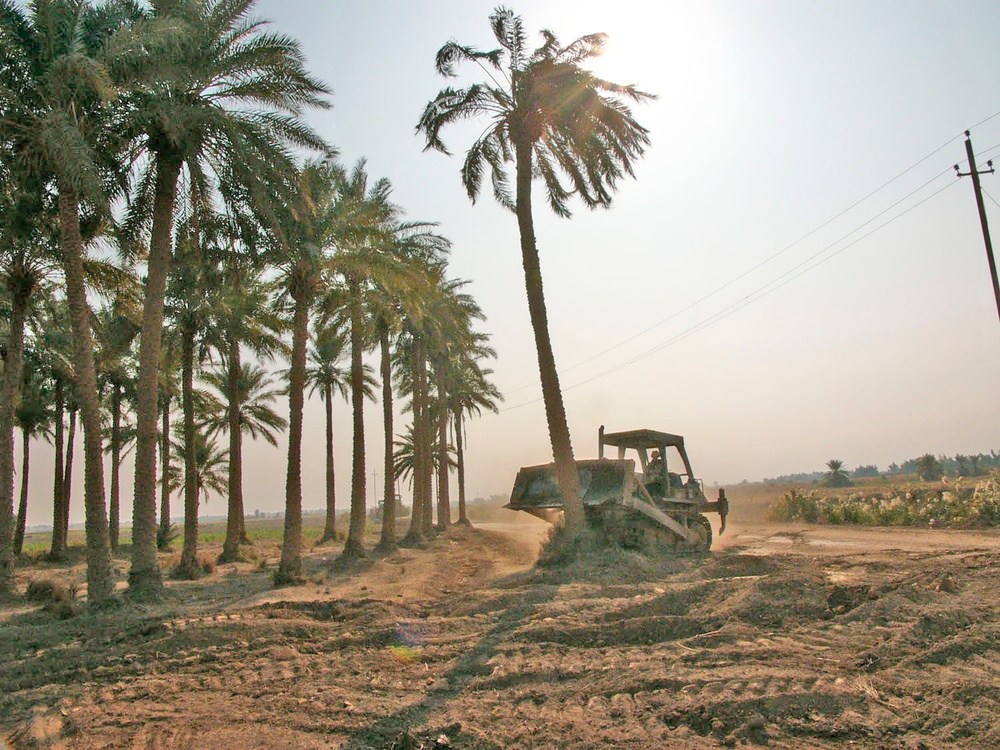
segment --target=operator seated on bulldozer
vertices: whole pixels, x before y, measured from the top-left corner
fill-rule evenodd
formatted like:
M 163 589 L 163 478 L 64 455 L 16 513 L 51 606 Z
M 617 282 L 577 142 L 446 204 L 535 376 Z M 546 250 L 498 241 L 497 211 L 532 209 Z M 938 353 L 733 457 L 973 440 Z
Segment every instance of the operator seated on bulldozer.
M 644 480 L 647 491 L 652 495 L 658 497 L 665 497 L 671 488 L 680 488 L 683 484 L 682 478 L 676 473 L 667 471 L 667 466 L 659 450 L 654 450 L 651 455 L 651 459 L 646 468 Z

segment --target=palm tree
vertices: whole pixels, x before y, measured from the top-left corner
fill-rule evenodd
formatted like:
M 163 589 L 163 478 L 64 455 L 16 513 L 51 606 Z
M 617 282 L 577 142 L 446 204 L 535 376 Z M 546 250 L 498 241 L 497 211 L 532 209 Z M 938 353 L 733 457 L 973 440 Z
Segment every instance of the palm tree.
M 117 168 L 117 128 L 109 127 L 107 103 L 115 94 L 105 57 L 106 43 L 112 33 L 124 23 L 132 5 L 109 2 L 96 7 L 82 0 L 55 2 L 33 1 L 26 11 L 10 0 L 0 0 L 0 33 L 10 56 L 18 59 L 17 69 L 25 73 L 16 92 L 16 105 L 4 120 L 23 162 L 35 175 L 54 181 L 57 197 L 63 268 L 73 334 L 73 364 L 84 434 L 88 599 L 97 604 L 113 596 L 107 516 L 105 512 L 100 413 L 94 352 L 84 277 L 85 238 L 81 226 L 81 206 L 107 214 L 109 174 Z
M 414 424 L 409 424 L 402 436 L 394 441 L 394 448 L 393 471 L 392 476 L 394 480 L 403 479 L 408 481 L 410 487 L 415 489 L 415 484 L 417 477 L 417 466 L 418 456 L 417 444 L 414 438 Z M 429 451 L 427 456 L 433 472 L 439 469 L 438 462 L 442 455 L 435 451 Z M 451 466 L 454 462 L 451 456 L 455 451 L 450 448 L 446 455 L 446 462 Z
M 246 372 L 241 360 L 241 348 L 246 347 L 259 358 L 268 358 L 285 349 L 279 335 L 285 322 L 270 306 L 273 284 L 264 280 L 259 263 L 237 250 L 243 244 L 236 239 L 235 226 L 227 222 L 221 240 L 229 239 L 228 248 L 218 248 L 222 253 L 220 273 L 221 289 L 212 317 L 223 332 L 224 340 L 221 355 L 227 373 L 225 386 L 221 391 L 227 403 L 227 430 L 229 437 L 229 459 L 227 532 L 219 562 L 227 562 L 239 558 L 239 545 L 251 543 L 246 534 L 242 478 L 242 447 L 245 411 L 242 399 L 250 394 Z M 282 419 L 281 430 L 287 424 Z
M 485 347 L 460 360 L 452 372 L 449 393 L 449 404 L 452 415 L 452 423 L 455 435 L 457 474 L 459 498 L 459 525 L 471 525 L 467 516 L 466 501 L 464 443 L 464 424 L 466 415 L 480 415 L 484 409 L 498 413 L 498 402 L 503 402 L 503 395 L 489 379 L 493 370 L 480 366 L 480 360 L 486 357 L 495 357 L 493 350 Z
M 63 547 L 57 551 L 54 547 L 51 557 L 53 560 L 64 559 L 68 551 L 68 539 L 70 511 L 72 496 L 72 478 L 75 454 L 76 430 L 80 405 L 77 395 L 77 386 L 74 382 L 66 391 L 66 410 L 68 414 L 68 425 L 66 433 L 66 449 L 64 461 L 63 495 L 58 522 L 60 526 L 60 536 Z
M 171 485 L 167 478 L 172 475 L 171 456 L 171 417 L 172 407 L 179 394 L 179 344 L 175 330 L 167 329 L 164 333 L 164 345 L 161 349 L 160 356 L 161 361 L 158 378 L 157 393 L 160 422 L 159 439 L 160 463 L 160 520 L 157 532 L 157 549 L 167 549 L 172 538 L 172 531 L 170 505 Z
M 429 317 L 433 334 L 429 345 L 436 400 L 434 415 L 437 426 L 438 474 L 438 527 L 445 530 L 450 526 L 449 462 L 447 458 L 449 447 L 447 434 L 451 413 L 449 394 L 458 364 L 475 350 L 485 346 L 483 336 L 474 332 L 471 327 L 474 320 L 483 320 L 485 316 L 471 296 L 461 290 L 469 283 L 464 280 L 446 280 L 442 278 L 438 285 L 438 291 L 429 302 Z M 486 352 L 493 352 L 486 347 Z
M 935 481 L 941 478 L 943 471 L 942 463 L 932 454 L 928 453 L 916 458 L 917 472 L 921 479 L 925 481 Z
M 271 408 L 273 403 L 282 391 L 271 387 L 271 379 L 263 367 L 247 363 L 241 364 L 236 376 L 234 386 L 231 366 L 227 357 L 222 366 L 202 373 L 201 378 L 219 394 L 218 404 L 225 406 L 203 417 L 204 425 L 212 435 L 219 432 L 230 432 L 233 428 L 232 414 L 234 402 L 236 406 L 236 429 L 239 433 L 239 440 L 235 441 L 239 448 L 236 454 L 232 453 L 233 440 L 230 433 L 229 469 L 227 477 L 227 491 L 230 495 L 230 512 L 236 511 L 242 521 L 242 501 L 237 511 L 232 505 L 233 478 L 232 463 L 241 456 L 242 438 L 244 433 L 254 440 L 262 438 L 272 446 L 277 446 L 276 433 L 285 430 L 288 422 Z M 236 528 L 230 515 L 223 552 L 218 562 L 231 562 L 239 558 L 240 528 Z
M 0 388 L 0 593 L 13 590 L 14 559 L 20 551 L 13 514 L 14 470 L 14 431 L 23 378 L 23 371 L 25 331 L 34 297 L 43 289 L 46 276 L 55 265 L 54 243 L 45 243 L 42 232 L 44 209 L 41 185 L 34 184 L 34 190 L 7 178 L 0 202 L 0 287 L 6 293 L 5 301 L 9 306 L 9 321 L 4 350 L 3 382 Z
M 336 234 L 340 216 L 337 203 L 338 187 L 342 178 L 342 169 L 333 160 L 307 161 L 299 175 L 297 197 L 285 214 L 275 264 L 281 271 L 281 293 L 276 302 L 290 315 L 292 343 L 288 354 L 289 432 L 286 477 L 285 514 L 281 557 L 274 578 L 276 586 L 299 582 L 301 571 L 302 517 L 301 450 L 309 319 L 324 269 L 325 249 Z
M 63 521 L 68 519 L 66 480 L 66 452 L 65 420 L 67 404 L 74 379 L 74 372 L 70 352 L 72 340 L 65 301 L 51 296 L 43 301 L 42 309 L 38 311 L 40 333 L 38 337 L 39 353 L 48 376 L 53 382 L 53 437 L 55 456 L 53 478 L 53 528 L 49 558 L 54 561 L 62 561 L 67 555 L 67 529 Z
M 326 307 L 339 307 L 348 327 L 350 347 L 350 377 L 352 412 L 352 467 L 350 519 L 348 533 L 342 555 L 348 559 L 364 556 L 363 536 L 366 519 L 366 466 L 363 410 L 365 398 L 363 352 L 375 337 L 374 323 L 377 316 L 369 314 L 373 305 L 377 306 L 385 289 L 404 289 L 413 283 L 412 268 L 388 250 L 394 238 L 392 223 L 399 214 L 399 208 L 390 202 L 391 185 L 387 179 L 377 180 L 370 185 L 365 162 L 362 158 L 340 184 L 341 202 L 353 219 L 339 238 L 335 253 L 331 259 L 331 270 L 340 285 L 325 301 Z
M 324 530 L 317 544 L 336 540 L 336 515 L 335 470 L 333 444 L 333 397 L 336 392 L 342 398 L 348 398 L 350 372 L 341 366 L 341 362 L 347 352 L 348 336 L 335 323 L 330 322 L 314 332 L 313 345 L 309 353 L 309 365 L 306 371 L 306 381 L 311 393 L 319 392 L 325 411 L 325 480 L 326 514 Z
M 207 500 L 209 493 L 223 494 L 227 488 L 227 460 L 225 451 L 212 439 L 207 430 L 198 430 L 193 444 L 194 452 L 191 462 L 195 466 L 194 481 L 198 497 L 203 500 Z M 186 440 L 174 442 L 175 453 L 187 464 L 189 447 Z M 190 571 L 179 569 L 174 573 L 180 578 L 191 578 Z M 179 483 L 181 479 L 179 474 L 174 474 L 174 482 Z M 172 489 L 179 489 L 176 483 Z M 182 481 L 187 482 L 186 476 Z
M 211 347 L 220 347 L 223 343 L 210 319 L 218 286 L 212 272 L 212 266 L 204 262 L 201 214 L 205 207 L 194 192 L 191 196 L 191 216 L 178 227 L 178 236 L 175 242 L 175 263 L 166 292 L 166 313 L 177 329 L 180 342 L 182 422 L 184 469 L 183 493 L 185 513 L 182 554 L 174 575 L 179 578 L 197 578 L 201 572 L 197 557 L 198 537 L 198 468 L 197 427 L 194 402 L 194 370 L 204 362 Z
M 133 344 L 138 333 L 136 314 L 138 308 L 137 300 L 128 296 L 123 289 L 110 305 L 99 312 L 97 331 L 101 346 L 99 353 L 99 384 L 108 391 L 107 403 L 111 422 L 107 449 L 111 456 L 111 466 L 109 508 L 109 538 L 112 552 L 118 551 L 120 530 L 120 471 L 123 451 L 127 440 L 124 433 L 130 432 L 128 424 L 123 422 L 125 407 L 134 395 L 134 369 Z
M 34 438 L 47 436 L 52 419 L 52 413 L 48 385 L 41 376 L 40 363 L 36 362 L 25 367 L 24 386 L 21 393 L 20 403 L 15 411 L 15 420 L 22 433 L 22 462 L 20 494 L 16 522 L 14 541 L 14 556 L 21 554 L 25 532 L 28 495 L 28 482 L 30 470 L 30 442 Z M 29 352 L 25 359 L 30 361 L 38 358 Z
M 407 544 L 416 545 L 433 534 L 432 503 L 434 467 L 438 457 L 433 448 L 435 435 L 433 414 L 431 407 L 428 368 L 429 359 L 428 340 L 432 335 L 433 323 L 427 315 L 407 316 L 404 322 L 404 331 L 397 341 L 397 363 L 395 373 L 399 392 L 409 394 L 410 399 L 404 410 L 412 414 L 411 431 L 413 487 L 413 508 L 410 527 L 402 541 Z
M 529 55 L 521 19 L 508 9 L 498 8 L 489 19 L 500 48 L 486 52 L 450 41 L 437 52 L 436 69 L 443 76 L 454 77 L 457 62 L 475 62 L 487 72 L 490 81 L 458 90 L 450 87 L 442 90 L 426 107 L 416 128 L 426 136 L 426 148 L 447 152 L 439 131 L 449 123 L 477 116 L 488 116 L 491 124 L 469 149 L 462 170 L 462 181 L 473 203 L 478 196 L 486 167 L 490 169 L 494 197 L 517 214 L 530 317 L 535 339 L 544 404 L 559 486 L 562 492 L 567 526 L 578 529 L 585 523 L 571 442 L 550 340 L 532 212 L 531 189 L 534 175 L 543 178 L 549 205 L 558 216 L 569 216 L 568 199 L 576 193 L 589 208 L 609 207 L 619 177 L 633 174 L 633 165 L 648 145 L 647 131 L 634 120 L 626 103 L 647 101 L 651 97 L 632 86 L 623 86 L 599 79 L 580 65 L 600 53 L 607 38 L 602 34 L 587 35 L 563 47 L 550 31 L 542 31 L 543 44 Z M 513 160 L 516 190 L 512 198 L 506 168 Z M 498 81 L 489 68 L 502 72 Z M 568 178 L 569 188 L 560 178 L 560 172 Z
M 241 433 L 248 435 L 254 440 L 263 439 L 272 446 L 277 447 L 276 433 L 287 429 L 287 421 L 273 410 L 272 405 L 282 390 L 273 387 L 271 378 L 263 367 L 250 363 L 243 363 L 238 374 L 237 385 L 239 396 L 239 406 L 237 426 Z M 228 431 L 230 425 L 228 412 L 227 395 L 230 374 L 228 367 L 224 366 L 201 372 L 201 379 L 218 393 L 217 403 L 224 405 L 221 410 L 203 410 L 201 423 L 208 428 L 211 434 Z M 203 391 L 199 394 L 201 402 L 206 400 Z
M 281 176 L 293 173 L 294 164 L 285 144 L 329 152 L 329 146 L 299 118 L 303 106 L 329 106 L 323 98 L 330 90 L 306 72 L 298 42 L 266 30 L 266 22 L 249 17 L 255 0 L 179 0 L 153 4 L 151 14 L 133 26 L 130 37 L 121 41 L 121 64 L 138 83 L 130 95 L 130 124 L 148 155 L 148 166 L 131 224 L 142 227 L 146 216 L 152 215 L 137 389 L 137 436 L 132 565 L 129 577 L 131 591 L 138 595 L 157 595 L 162 585 L 156 556 L 155 469 L 158 365 L 164 300 L 171 257 L 174 208 L 181 169 L 186 165 L 193 184 L 207 185 L 209 171 L 219 177 L 224 200 L 242 190 L 268 214 L 268 190 Z
M 369 189 L 362 159 L 349 174 L 339 165 L 330 160 L 307 162 L 301 174 L 299 197 L 291 208 L 282 240 L 288 251 L 283 263 L 285 298 L 291 298 L 293 318 L 291 364 L 289 371 L 290 416 L 288 475 L 286 481 L 285 537 L 275 583 L 281 584 L 297 580 L 300 567 L 301 531 L 301 415 L 306 379 L 306 351 L 309 315 L 321 284 L 327 288 L 321 303 L 324 321 L 335 317 L 350 324 L 351 361 L 350 376 L 353 414 L 351 520 L 345 554 L 351 557 L 361 553 L 360 537 L 365 521 L 364 498 L 365 488 L 363 411 L 365 372 L 361 353 L 366 341 L 362 296 L 370 287 L 370 274 L 388 275 L 394 271 L 392 259 L 378 254 L 375 239 L 385 233 L 379 228 L 390 212 L 388 181 L 378 181 Z
M 407 222 L 396 220 L 387 226 L 388 245 L 386 251 L 412 266 L 414 282 L 401 290 L 393 285 L 375 287 L 369 297 L 369 312 L 380 350 L 381 363 L 383 428 L 384 439 L 383 472 L 384 479 L 383 494 L 384 499 L 379 550 L 388 554 L 396 545 L 396 504 L 390 500 L 395 497 L 394 448 L 393 444 L 394 424 L 392 356 L 392 342 L 402 331 L 405 317 L 421 318 L 425 313 L 422 301 L 435 281 L 434 270 L 443 265 L 451 243 L 435 231 L 436 224 L 427 222 Z
M 823 482 L 826 486 L 835 487 L 849 487 L 853 484 L 849 477 L 843 461 L 836 459 L 831 459 L 826 464 L 828 470 L 824 476 Z
M 431 506 L 432 478 L 434 455 L 431 449 L 432 436 L 427 369 L 428 360 L 425 327 L 429 325 L 423 316 L 408 316 L 404 321 L 404 330 L 397 342 L 397 357 L 399 361 L 395 369 L 400 392 L 411 394 L 408 409 L 412 416 L 410 431 L 412 451 L 413 496 L 410 528 L 403 539 L 405 544 L 417 545 L 432 533 L 432 510 Z

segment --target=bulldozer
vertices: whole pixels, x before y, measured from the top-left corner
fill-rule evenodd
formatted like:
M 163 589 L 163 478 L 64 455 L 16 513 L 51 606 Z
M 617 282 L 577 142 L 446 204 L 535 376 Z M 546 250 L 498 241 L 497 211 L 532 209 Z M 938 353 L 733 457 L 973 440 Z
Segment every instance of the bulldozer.
M 607 433 L 603 425 L 599 429 L 599 451 L 597 459 L 576 461 L 580 492 L 588 523 L 602 534 L 624 547 L 648 551 L 708 553 L 712 545 L 713 531 L 706 513 L 718 513 L 721 519 L 719 534 L 724 534 L 729 507 L 724 489 L 720 488 L 717 500 L 710 502 L 706 497 L 702 481 L 694 476 L 682 436 L 646 429 Z M 562 497 L 556 479 L 554 463 L 520 468 L 518 472 L 507 508 L 526 512 L 553 523 L 562 515 Z M 605 458 L 605 448 L 617 448 L 617 458 Z

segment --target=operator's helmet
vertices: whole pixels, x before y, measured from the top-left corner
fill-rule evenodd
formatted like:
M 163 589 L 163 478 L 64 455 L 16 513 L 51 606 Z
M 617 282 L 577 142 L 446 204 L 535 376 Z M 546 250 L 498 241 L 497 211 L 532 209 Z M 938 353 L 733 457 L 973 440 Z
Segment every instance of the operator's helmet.
M 658 459 L 660 456 L 660 451 L 658 450 L 653 450 L 651 456 L 653 460 Z

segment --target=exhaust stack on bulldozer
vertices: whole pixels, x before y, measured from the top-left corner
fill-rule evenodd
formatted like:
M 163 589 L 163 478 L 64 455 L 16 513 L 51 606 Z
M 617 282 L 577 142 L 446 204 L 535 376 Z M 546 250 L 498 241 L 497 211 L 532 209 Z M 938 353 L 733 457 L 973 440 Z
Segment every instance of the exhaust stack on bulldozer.
M 712 528 L 704 513 L 717 512 L 721 519 L 719 534 L 724 533 L 729 506 L 724 490 L 720 488 L 718 500 L 710 502 L 706 498 L 701 480 L 695 477 L 681 436 L 645 429 L 606 434 L 602 425 L 599 432 L 599 459 L 576 461 L 581 497 L 588 520 L 594 527 L 628 547 L 651 550 L 664 549 L 708 552 L 712 543 Z M 525 511 L 553 523 L 562 511 L 562 497 L 557 484 L 553 464 L 520 468 L 507 508 Z M 605 447 L 617 448 L 617 458 L 605 458 Z

